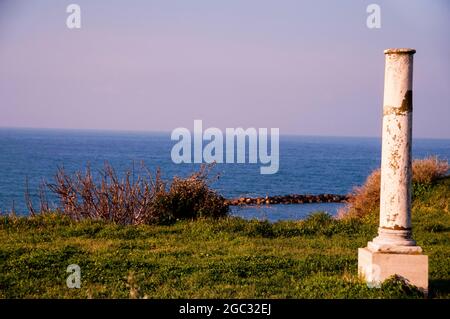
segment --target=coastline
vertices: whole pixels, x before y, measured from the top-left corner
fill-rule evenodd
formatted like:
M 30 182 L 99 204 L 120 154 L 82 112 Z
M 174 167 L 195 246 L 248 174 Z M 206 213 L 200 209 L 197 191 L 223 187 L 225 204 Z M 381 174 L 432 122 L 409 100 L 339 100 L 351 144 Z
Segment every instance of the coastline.
M 242 197 L 231 199 L 226 199 L 226 203 L 230 206 L 258 205 L 283 204 L 295 204 L 318 203 L 345 203 L 348 199 L 350 195 L 328 194 L 320 194 L 316 195 L 308 194 L 289 194 L 287 195 L 282 195 L 259 197 Z

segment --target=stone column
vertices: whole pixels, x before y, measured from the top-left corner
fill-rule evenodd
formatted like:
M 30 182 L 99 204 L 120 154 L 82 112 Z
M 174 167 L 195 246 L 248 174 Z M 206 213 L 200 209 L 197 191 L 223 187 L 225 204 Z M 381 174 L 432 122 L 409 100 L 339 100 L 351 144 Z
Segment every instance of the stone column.
M 368 243 L 367 248 L 359 248 L 359 271 L 365 278 L 373 281 L 376 276 L 379 282 L 391 275 L 396 274 L 409 279 L 412 283 L 426 291 L 428 284 L 428 261 L 427 256 L 421 255 L 422 250 L 412 238 L 411 221 L 411 182 L 412 174 L 411 155 L 412 133 L 412 95 L 413 61 L 414 49 L 389 49 L 384 51 L 386 60 L 385 65 L 385 76 L 383 112 L 382 147 L 380 205 L 380 216 L 378 236 Z M 419 271 L 420 277 L 416 272 L 415 266 L 422 267 Z
M 421 252 L 421 248 L 416 246 L 416 242 L 412 239 L 411 226 L 411 180 L 412 176 L 411 155 L 412 133 L 412 91 L 413 57 L 415 50 L 411 49 L 390 49 L 385 51 L 386 60 L 383 111 L 381 180 L 380 201 L 380 219 L 378 235 L 368 246 L 374 251 L 397 252 Z

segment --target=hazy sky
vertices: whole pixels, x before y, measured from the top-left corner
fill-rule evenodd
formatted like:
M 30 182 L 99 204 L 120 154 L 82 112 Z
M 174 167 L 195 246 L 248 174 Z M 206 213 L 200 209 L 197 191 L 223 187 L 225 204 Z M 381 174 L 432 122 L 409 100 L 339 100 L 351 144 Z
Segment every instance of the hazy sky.
M 411 47 L 416 49 L 414 72 L 414 136 L 450 138 L 450 1 L 425 1 L 368 1 L 230 0 L 222 1 L 200 0 L 119 1 L 107 0 L 53 0 L 0 0 L 0 127 L 77 128 L 168 131 L 181 126 L 193 129 L 193 119 L 202 119 L 205 127 L 278 127 L 281 134 L 379 136 L 381 131 L 384 60 L 383 49 L 393 47 Z M 66 27 L 66 6 L 74 2 L 81 6 L 82 29 L 72 31 Z M 381 29 L 370 29 L 366 27 L 367 7 L 371 2 L 381 6 Z

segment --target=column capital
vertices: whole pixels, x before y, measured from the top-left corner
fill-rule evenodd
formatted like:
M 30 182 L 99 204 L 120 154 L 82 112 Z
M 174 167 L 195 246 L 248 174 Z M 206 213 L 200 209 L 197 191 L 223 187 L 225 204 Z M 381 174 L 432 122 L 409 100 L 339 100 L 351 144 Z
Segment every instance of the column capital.
M 415 54 L 416 52 L 416 50 L 411 48 L 392 48 L 384 50 L 384 54 Z

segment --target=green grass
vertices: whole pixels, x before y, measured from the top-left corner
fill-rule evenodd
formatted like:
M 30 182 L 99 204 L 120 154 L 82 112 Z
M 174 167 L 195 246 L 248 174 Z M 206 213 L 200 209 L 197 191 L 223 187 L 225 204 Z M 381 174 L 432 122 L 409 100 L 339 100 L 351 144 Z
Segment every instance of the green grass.
M 376 235 L 377 221 L 373 215 L 363 220 L 335 220 L 322 213 L 316 213 L 305 221 L 272 223 L 231 218 L 212 220 L 181 221 L 169 226 L 123 226 L 96 221 L 73 222 L 61 216 L 51 214 L 28 218 L 0 217 L 0 298 L 129 298 L 132 290 L 140 297 L 157 298 L 411 298 L 423 298 L 418 292 L 393 279 L 378 288 L 371 289 L 357 277 L 357 251 Z M 414 237 L 429 257 L 430 298 L 450 298 L 450 179 L 446 178 L 415 197 L 413 211 Z M 66 267 L 72 263 L 81 266 L 81 289 L 66 288 Z

